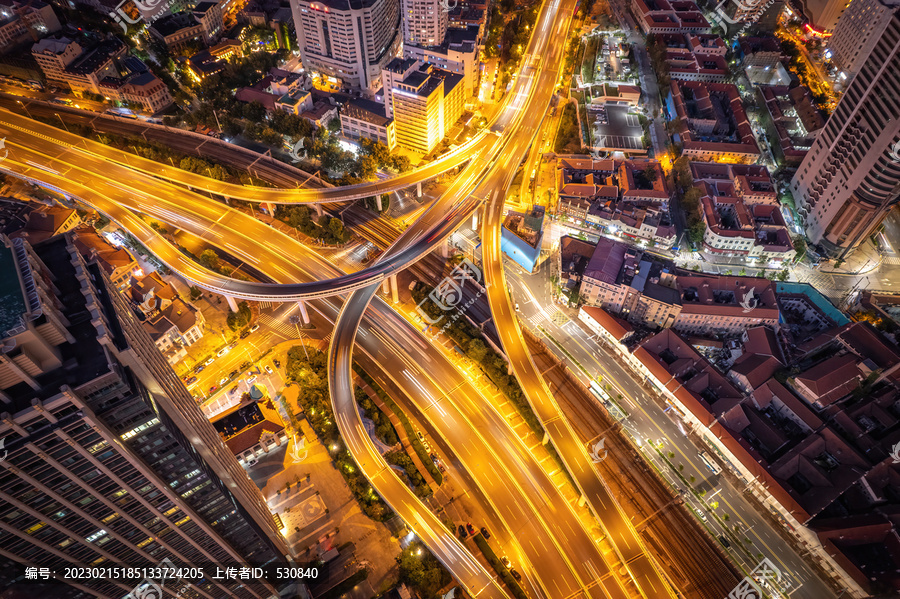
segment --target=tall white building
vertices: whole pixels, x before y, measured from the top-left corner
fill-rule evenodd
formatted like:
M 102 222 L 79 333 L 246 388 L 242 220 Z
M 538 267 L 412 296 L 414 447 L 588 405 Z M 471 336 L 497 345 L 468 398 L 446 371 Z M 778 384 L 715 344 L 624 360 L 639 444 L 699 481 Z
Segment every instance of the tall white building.
M 444 8 L 439 0 L 401 0 L 402 19 L 404 44 L 422 47 L 438 46 L 442 44 L 448 28 L 448 12 Z
M 375 90 L 379 86 L 381 69 L 399 54 L 402 38 L 400 34 L 400 0 L 291 0 L 291 4 L 303 66 L 308 70 L 353 87 Z
M 832 52 L 832 61 L 845 76 L 841 79 L 845 84 L 855 75 L 884 32 L 891 20 L 891 15 L 900 4 L 900 0 L 852 0 L 837 22 L 833 35 L 828 41 L 828 46 Z
M 842 258 L 869 236 L 900 198 L 900 68 L 900 17 L 895 9 L 885 17 L 886 25 L 829 119 L 801 164 L 790 184 L 808 237 L 813 244 L 820 244 L 827 255 Z

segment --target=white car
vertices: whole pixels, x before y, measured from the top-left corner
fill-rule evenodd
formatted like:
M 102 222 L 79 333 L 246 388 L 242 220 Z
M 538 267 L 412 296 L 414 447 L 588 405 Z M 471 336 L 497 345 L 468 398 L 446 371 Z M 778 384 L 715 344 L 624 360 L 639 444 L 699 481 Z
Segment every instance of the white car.
M 252 375 L 246 381 L 248 385 L 252 385 L 257 379 L 257 375 Z
M 274 372 L 271 366 L 270 365 L 266 365 L 265 368 L 266 373 L 270 375 L 274 373 Z

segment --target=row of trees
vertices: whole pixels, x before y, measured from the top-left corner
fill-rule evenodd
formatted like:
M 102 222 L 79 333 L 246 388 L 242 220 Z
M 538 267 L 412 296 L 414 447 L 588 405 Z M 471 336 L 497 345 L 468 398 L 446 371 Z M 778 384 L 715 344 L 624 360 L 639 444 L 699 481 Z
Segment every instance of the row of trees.
M 276 211 L 276 217 L 306 235 L 332 245 L 338 245 L 348 242 L 352 233 L 345 228 L 341 220 L 325 214 L 318 218 L 318 222 L 314 222 L 307 206 L 301 205 L 299 206 L 279 206 Z
M 327 354 L 318 350 L 296 346 L 287 351 L 286 374 L 289 381 L 296 384 L 299 389 L 298 404 L 310 425 L 323 445 L 328 448 L 334 465 L 339 470 L 364 513 L 373 520 L 384 521 L 392 517 L 392 511 L 373 490 L 369 482 L 361 472 L 358 466 L 343 445 L 332 409 L 328 387 L 327 364 Z

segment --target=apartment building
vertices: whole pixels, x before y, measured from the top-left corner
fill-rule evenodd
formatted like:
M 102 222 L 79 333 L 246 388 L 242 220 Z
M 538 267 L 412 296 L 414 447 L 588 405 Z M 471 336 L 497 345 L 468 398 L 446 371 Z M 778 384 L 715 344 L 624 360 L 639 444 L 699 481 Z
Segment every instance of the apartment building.
M 705 226 L 702 252 L 708 256 L 740 257 L 751 260 L 757 260 L 766 264 L 775 263 L 779 265 L 792 261 L 796 255 L 788 228 L 779 206 L 770 204 L 753 204 L 739 197 L 717 194 L 715 186 L 700 181 L 697 187 L 701 189 L 701 212 Z
M 364 99 L 351 99 L 345 104 L 340 113 L 342 135 L 348 139 L 356 141 L 363 139 L 368 139 L 379 142 L 387 146 L 389 150 L 393 150 L 397 144 L 395 120 L 386 116 L 384 104 Z
M 302 63 L 308 70 L 349 86 L 375 91 L 381 83 L 381 69 L 399 54 L 402 43 L 400 2 L 395 0 L 290 0 Z
M 30 41 L 35 41 L 44 36 L 61 30 L 61 25 L 51 5 L 37 0 L 30 0 L 26 2 L 21 2 L 17 0 L 5 0 L 0 6 L 0 53 L 4 53 L 18 44 Z
M 65 69 L 82 54 L 82 48 L 78 43 L 64 37 L 62 38 L 44 38 L 31 47 L 31 53 L 49 83 L 67 84 Z
M 127 102 L 138 105 L 148 113 L 154 114 L 170 106 L 174 101 L 165 83 L 153 74 L 143 62 L 135 57 L 126 55 L 126 46 L 116 38 L 111 38 L 90 49 L 86 49 L 67 38 L 52 39 L 47 38 L 32 47 L 32 54 L 49 81 L 69 86 L 76 95 L 87 93 L 99 94 L 109 99 Z
M 885 28 L 800 165 L 791 182 L 791 188 L 808 238 L 828 256 L 840 259 L 853 250 L 876 229 L 900 197 L 900 167 L 895 148 L 900 139 L 900 97 L 883 91 L 900 87 L 900 17 L 894 9 Z
M 447 134 L 450 128 L 462 115 L 465 100 L 462 76 L 440 70 L 414 59 L 396 59 L 384 67 L 382 81 L 386 116 L 395 120 L 397 143 L 402 146 L 424 154 L 430 153 Z
M 24 240 L 2 241 L 0 260 L 5 285 L 1 326 L 4 350 L 0 356 L 0 385 L 6 406 L 0 434 L 4 440 L 4 459 L 0 464 L 0 542 L 8 559 L 60 570 L 66 566 L 123 564 L 156 564 L 166 558 L 189 567 L 214 563 L 284 563 L 289 550 L 261 493 L 203 415 L 185 387 L 160 354 L 118 292 L 111 289 L 102 268 L 84 260 L 67 233 L 31 247 Z M 264 599 L 281 590 L 263 579 L 234 580 L 209 578 L 195 582 L 192 591 L 211 596 Z M 101 575 L 70 583 L 91 596 L 121 597 L 134 589 L 119 577 Z
M 683 154 L 693 160 L 750 164 L 757 161 L 760 153 L 751 125 L 745 111 L 738 88 L 732 84 L 672 80 L 665 107 L 671 121 L 677 119 L 678 127 L 672 138 L 683 146 Z
M 467 99 L 474 94 L 478 75 L 478 69 L 480 64 L 478 50 L 479 46 L 478 39 L 479 28 L 475 25 L 464 28 L 454 28 L 447 31 L 441 44 L 433 46 L 421 46 L 405 44 L 403 50 L 403 58 L 410 58 L 430 64 L 442 70 L 463 76 L 464 95 Z
M 839 78 L 841 84 L 845 85 L 854 77 L 885 32 L 892 20 L 892 16 L 900 5 L 900 1 L 892 0 L 853 0 L 847 7 L 836 23 L 833 34 L 827 41 L 827 46 L 832 52 L 832 62 L 841 73 Z
M 775 294 L 776 284 L 766 279 L 749 277 L 692 275 L 678 275 L 676 282 L 682 309 L 671 327 L 683 334 L 694 335 L 720 335 L 737 333 L 749 328 L 762 325 L 777 328 L 779 323 L 779 309 Z
M 442 45 L 448 28 L 448 12 L 444 8 L 440 0 L 400 0 L 404 46 L 433 47 Z
M 691 0 L 631 0 L 631 7 L 633 14 L 637 17 L 637 21 L 644 34 L 659 34 L 682 33 L 711 34 L 712 27 L 695 3 Z
M 809 89 L 801 85 L 791 88 L 787 86 L 770 86 L 762 85 L 756 87 L 756 92 L 769 117 L 765 122 L 767 139 L 775 141 L 772 145 L 772 150 L 777 161 L 789 166 L 798 167 L 811 148 L 816 137 L 825 125 L 825 119 L 814 103 Z

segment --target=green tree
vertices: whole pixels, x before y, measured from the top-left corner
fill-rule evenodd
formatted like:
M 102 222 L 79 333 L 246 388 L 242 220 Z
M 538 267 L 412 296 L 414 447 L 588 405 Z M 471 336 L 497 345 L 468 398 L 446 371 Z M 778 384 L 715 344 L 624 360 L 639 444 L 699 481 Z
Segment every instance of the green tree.
M 340 219 L 336 218 L 331 218 L 328 224 L 328 229 L 337 240 L 342 240 L 344 233 L 344 228 L 343 224 Z
M 200 254 L 199 261 L 201 265 L 210 270 L 218 272 L 220 265 L 220 259 L 215 250 L 207 249 Z
M 295 228 L 307 227 L 311 221 L 308 206 L 294 206 L 289 210 L 288 224 Z
M 199 288 L 195 286 L 191 286 L 190 289 L 190 299 L 193 301 L 199 300 L 202 295 L 202 291 Z
M 247 301 L 239 303 L 237 312 L 229 311 L 227 318 L 227 324 L 231 330 L 236 331 L 246 326 L 250 321 L 252 313 Z
M 390 157 L 390 167 L 394 170 L 403 173 L 409 171 L 412 167 L 410 159 L 404 155 L 395 155 Z
M 478 364 L 484 359 L 488 352 L 488 348 L 485 346 L 484 342 L 477 338 L 469 341 L 466 347 L 466 355 Z

